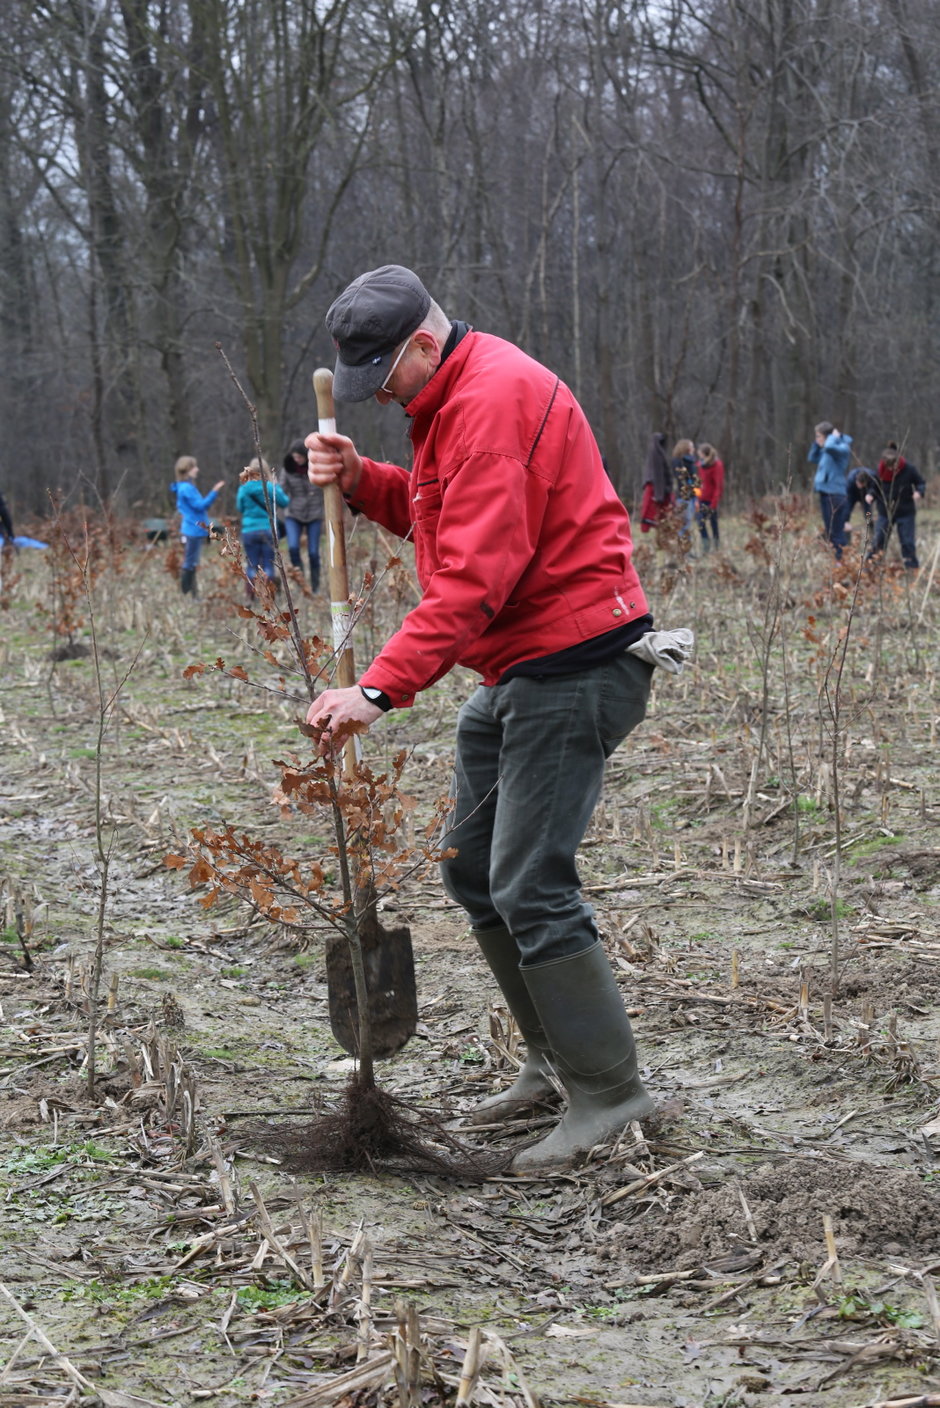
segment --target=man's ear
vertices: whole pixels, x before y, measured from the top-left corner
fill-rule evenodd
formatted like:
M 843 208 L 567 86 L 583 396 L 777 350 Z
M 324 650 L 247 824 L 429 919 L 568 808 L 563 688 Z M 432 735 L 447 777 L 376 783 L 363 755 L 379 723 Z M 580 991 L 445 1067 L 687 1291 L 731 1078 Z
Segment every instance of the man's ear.
M 443 345 L 433 332 L 422 327 L 414 333 L 412 339 L 414 345 L 425 359 L 430 373 L 435 371 L 440 364 Z

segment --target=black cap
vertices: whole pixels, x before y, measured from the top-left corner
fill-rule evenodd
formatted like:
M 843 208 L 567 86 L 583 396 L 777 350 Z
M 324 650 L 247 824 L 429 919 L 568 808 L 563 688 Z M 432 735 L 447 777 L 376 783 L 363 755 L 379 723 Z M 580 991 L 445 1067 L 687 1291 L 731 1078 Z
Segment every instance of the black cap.
M 397 347 L 419 327 L 431 304 L 431 297 L 417 276 L 410 270 L 400 265 L 387 265 L 360 275 L 343 291 L 328 310 L 325 321 L 337 351 L 333 389 L 336 400 L 351 402 L 366 400 L 379 390 L 387 378 Z

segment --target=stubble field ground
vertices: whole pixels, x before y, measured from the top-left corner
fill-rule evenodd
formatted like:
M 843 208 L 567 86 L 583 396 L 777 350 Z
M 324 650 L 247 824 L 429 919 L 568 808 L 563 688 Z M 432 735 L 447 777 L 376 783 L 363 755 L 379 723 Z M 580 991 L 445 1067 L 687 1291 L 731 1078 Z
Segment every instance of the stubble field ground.
M 103 736 L 93 657 L 51 659 L 68 635 L 60 601 L 69 558 L 27 552 L 3 566 L 0 1028 L 0 1406 L 99 1399 L 114 1404 L 436 1405 L 462 1400 L 480 1404 L 686 1405 L 940 1403 L 940 1206 L 936 1152 L 940 1146 L 940 854 L 937 799 L 938 517 L 921 515 L 922 572 L 834 570 L 799 504 L 786 502 L 728 522 L 722 554 L 698 559 L 640 540 L 639 559 L 658 625 L 692 625 L 699 639 L 695 663 L 679 678 L 658 675 L 648 720 L 616 755 L 582 854 L 582 875 L 632 1016 L 658 1114 L 573 1175 L 464 1184 L 378 1167 L 372 1175 L 291 1175 L 252 1144 L 250 1119 L 307 1110 L 341 1089 L 349 1066 L 329 1031 L 321 932 L 296 935 L 226 898 L 210 910 L 162 858 L 185 848 L 191 828 L 228 822 L 330 867 L 331 827 L 278 806 L 279 759 L 310 748 L 295 727 L 304 705 L 300 682 L 261 658 L 255 623 L 234 613 L 241 589 L 210 550 L 199 603 L 179 597 L 163 545 L 123 547 L 91 590 L 103 680 L 119 701 Z M 418 1035 L 378 1071 L 382 1084 L 426 1113 L 454 1121 L 510 1076 L 514 1040 L 459 913 L 429 873 L 388 898 L 387 913 L 413 930 L 420 1009 Z M 455 709 L 474 681 L 458 670 L 368 740 L 373 760 L 410 750 L 404 780 L 421 818 L 448 787 Z M 376 591 L 354 641 L 363 660 L 414 598 L 406 553 Z M 88 989 L 99 922 L 106 942 L 94 1096 L 87 1083 Z M 387 549 L 365 524 L 351 546 L 357 572 L 383 565 Z M 537 1123 L 474 1134 L 495 1149 L 525 1142 Z M 324 600 L 298 602 L 305 632 L 328 634 Z M 187 665 L 221 658 L 250 676 L 182 676 Z M 88 603 L 78 594 L 71 643 L 89 643 Z M 106 841 L 108 881 L 102 910 L 100 841 Z

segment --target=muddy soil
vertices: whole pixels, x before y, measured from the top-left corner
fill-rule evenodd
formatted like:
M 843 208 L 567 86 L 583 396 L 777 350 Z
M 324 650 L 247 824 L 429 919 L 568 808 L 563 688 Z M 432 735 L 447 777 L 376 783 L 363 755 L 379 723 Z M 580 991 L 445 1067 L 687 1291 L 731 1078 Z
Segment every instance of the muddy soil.
M 379 1165 L 369 1174 L 290 1174 L 257 1142 L 258 1123 L 302 1122 L 341 1092 L 351 1064 L 330 1033 L 321 923 L 298 933 L 225 896 L 212 908 L 163 857 L 186 852 L 192 828 L 234 825 L 288 852 L 332 864 L 329 816 L 303 816 L 284 805 L 276 761 L 308 746 L 298 733 L 303 684 L 234 607 L 241 594 L 218 559 L 205 564 L 200 602 L 179 597 L 161 552 L 132 550 L 99 579 L 93 595 L 100 676 L 119 704 L 103 727 L 94 653 L 50 659 L 48 564 L 21 555 L 3 619 L 0 1003 L 0 1287 L 0 1405 L 88 1400 L 169 1405 L 451 1403 L 476 1329 L 484 1354 L 470 1401 L 508 1404 L 735 1405 L 801 1402 L 844 1408 L 939 1392 L 940 1150 L 940 847 L 937 824 L 937 609 L 925 577 L 865 579 L 853 617 L 838 721 L 824 712 L 826 670 L 851 608 L 854 578 L 838 578 L 808 535 L 794 558 L 738 522 L 722 558 L 643 564 L 658 619 L 698 630 L 697 662 L 680 679 L 658 678 L 649 720 L 617 755 L 582 855 L 582 876 L 635 1026 L 657 1114 L 573 1173 L 538 1180 L 502 1175 L 471 1183 Z M 509 1081 L 518 1044 L 457 911 L 428 871 L 383 899 L 383 919 L 412 929 L 419 999 L 418 1033 L 378 1074 L 433 1140 L 433 1119 L 458 1125 L 477 1100 Z M 379 764 L 405 747 L 415 835 L 448 785 L 454 711 L 473 680 L 458 670 L 405 714 L 391 714 L 366 745 Z M 490 1153 L 511 1153 L 557 1118 L 551 1111 L 468 1136 Z M 362 656 L 394 626 L 391 597 L 410 600 L 406 565 L 360 631 Z M 89 1093 L 88 1010 L 98 932 L 105 949 L 93 1092 Z M 309 634 L 328 631 L 327 605 L 304 598 L 300 618 Z M 793 586 L 774 609 L 769 554 Z M 382 555 L 366 529 L 355 542 L 356 561 Z M 183 678 L 186 666 L 222 660 L 227 669 Z M 924 515 L 925 562 L 937 530 Z

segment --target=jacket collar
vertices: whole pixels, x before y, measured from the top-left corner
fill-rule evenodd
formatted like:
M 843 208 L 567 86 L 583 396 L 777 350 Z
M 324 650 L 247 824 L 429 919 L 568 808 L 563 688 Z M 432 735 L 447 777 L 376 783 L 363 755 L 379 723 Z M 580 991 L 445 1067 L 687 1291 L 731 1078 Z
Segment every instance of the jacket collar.
M 438 412 L 451 393 L 465 366 L 468 358 L 481 335 L 471 330 L 459 340 L 453 349 L 440 364 L 427 384 L 405 408 L 406 414 L 413 419 L 433 416 Z

